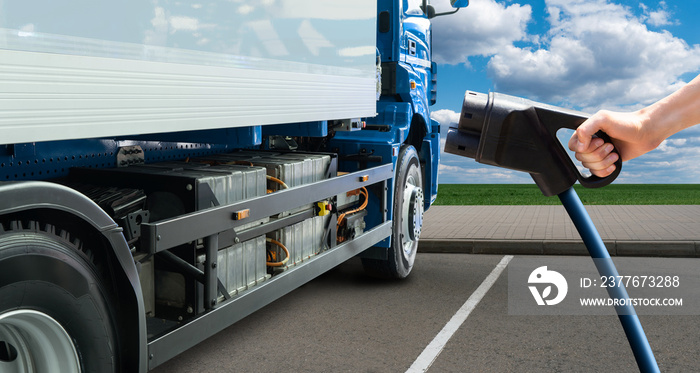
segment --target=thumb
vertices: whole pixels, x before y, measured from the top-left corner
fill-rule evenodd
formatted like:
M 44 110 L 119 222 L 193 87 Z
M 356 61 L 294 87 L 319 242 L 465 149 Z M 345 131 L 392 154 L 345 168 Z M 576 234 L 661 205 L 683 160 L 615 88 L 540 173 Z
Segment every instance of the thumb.
M 594 135 L 601 129 L 599 121 L 596 120 L 595 117 L 591 117 L 582 123 L 576 130 L 572 138 L 576 137 L 575 151 L 580 152 L 584 152 L 587 150 Z

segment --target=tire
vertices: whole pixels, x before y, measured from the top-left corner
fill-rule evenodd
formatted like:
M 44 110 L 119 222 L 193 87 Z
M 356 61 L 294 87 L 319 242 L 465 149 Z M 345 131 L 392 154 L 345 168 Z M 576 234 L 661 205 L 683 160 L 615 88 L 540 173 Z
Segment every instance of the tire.
M 90 257 L 90 252 L 82 251 L 79 241 L 71 241 L 66 231 L 56 234 L 54 226 L 30 222 L 13 221 L 0 226 L 0 371 L 7 372 L 115 372 L 119 370 L 115 327 L 107 298 L 107 294 L 98 274 L 98 267 Z
M 393 206 L 392 237 L 386 260 L 363 258 L 362 263 L 366 272 L 377 277 L 401 279 L 406 278 L 413 268 L 418 246 L 418 242 L 422 227 L 424 204 L 423 184 L 421 167 L 417 152 L 413 146 L 402 146 L 397 162 L 393 198 Z

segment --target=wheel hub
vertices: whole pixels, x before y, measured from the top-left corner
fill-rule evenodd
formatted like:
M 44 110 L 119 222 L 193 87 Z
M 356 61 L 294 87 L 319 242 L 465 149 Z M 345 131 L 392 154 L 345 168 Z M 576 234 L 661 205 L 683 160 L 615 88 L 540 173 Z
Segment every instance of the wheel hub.
M 404 245 L 413 243 L 418 240 L 421 233 L 423 220 L 424 206 L 424 196 L 422 188 L 409 183 L 408 182 L 404 191 L 403 211 L 404 233 L 402 239 Z
M 26 309 L 11 311 L 0 315 L 0 364 L 3 368 L 3 372 L 14 373 L 47 372 L 53 371 L 58 372 L 80 372 L 80 365 L 76 349 L 70 337 L 64 328 L 50 316 L 41 312 Z

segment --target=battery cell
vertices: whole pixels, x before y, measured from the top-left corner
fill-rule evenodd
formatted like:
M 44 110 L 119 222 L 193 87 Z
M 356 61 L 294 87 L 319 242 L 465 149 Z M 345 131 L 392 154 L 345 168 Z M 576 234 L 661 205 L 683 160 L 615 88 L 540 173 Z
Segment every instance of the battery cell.
M 219 280 L 222 282 L 231 296 L 235 295 L 242 291 L 254 286 L 264 281 L 270 277 L 267 273 L 265 243 L 265 235 L 250 240 L 227 247 L 218 251 L 217 264 L 217 272 Z M 200 255 L 198 259 L 199 263 L 205 263 L 205 255 Z
M 330 216 L 331 215 L 312 217 L 311 218 L 268 234 L 269 237 L 278 241 L 284 245 L 289 252 L 289 259 L 285 267 L 292 267 L 320 253 L 324 248 L 323 239 Z M 281 248 L 274 246 L 270 248 L 274 250 L 277 258 L 283 259 L 286 255 Z

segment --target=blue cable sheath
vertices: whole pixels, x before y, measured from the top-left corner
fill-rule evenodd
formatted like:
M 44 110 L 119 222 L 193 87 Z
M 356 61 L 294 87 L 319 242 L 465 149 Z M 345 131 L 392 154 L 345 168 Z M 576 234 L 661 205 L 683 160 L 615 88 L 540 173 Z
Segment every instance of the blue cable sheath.
M 558 195 L 568 214 L 572 220 L 590 254 L 594 261 L 601 276 L 618 276 L 617 270 L 597 230 L 580 200 L 577 194 L 572 187 Z M 653 353 L 639 319 L 633 306 L 626 301 L 624 306 L 616 307 L 617 314 L 627 337 L 639 368 L 641 372 L 656 372 L 660 371 Z M 618 287 L 607 287 L 609 296 L 613 299 L 630 299 L 624 286 L 620 283 Z

